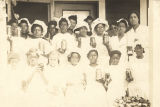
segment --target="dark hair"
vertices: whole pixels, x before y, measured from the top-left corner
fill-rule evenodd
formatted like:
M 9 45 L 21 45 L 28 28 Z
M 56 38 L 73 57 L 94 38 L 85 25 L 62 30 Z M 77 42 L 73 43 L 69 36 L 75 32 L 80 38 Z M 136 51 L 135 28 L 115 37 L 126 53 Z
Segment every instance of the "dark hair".
M 68 56 L 68 59 L 69 63 L 73 54 L 78 54 L 80 60 L 81 56 L 78 52 L 71 52 Z
M 20 27 L 22 23 L 23 23 L 27 24 L 28 27 L 28 23 L 26 20 L 21 20 L 19 24 Z
M 33 33 L 35 28 L 38 27 L 40 27 L 42 32 L 43 32 L 43 27 L 41 25 L 37 24 L 33 24 L 31 28 L 31 32 Z
M 110 56 L 111 58 L 114 54 L 118 54 L 121 58 L 121 52 L 118 50 L 114 50 L 110 52 Z
M 49 22 L 48 23 L 48 27 L 52 25 L 57 26 L 57 22 L 55 21 L 51 21 Z
M 71 20 L 71 19 L 76 21 L 77 24 L 77 15 L 72 15 L 67 18 L 70 20 Z
M 62 22 L 66 22 L 68 26 L 68 20 L 67 22 L 66 18 L 61 18 L 59 22 L 59 28 L 60 26 L 62 23 Z
M 145 51 L 141 44 L 137 44 L 135 48 L 134 49 L 134 53 L 137 47 L 140 47 L 138 48 L 143 49 L 143 53 L 145 53 Z
M 95 52 L 97 55 L 98 57 L 98 51 L 96 50 L 90 50 L 87 55 L 88 58 L 91 52 Z
M 112 21 L 110 25 L 110 26 L 113 25 L 118 26 L 118 25 L 117 21 Z
M 127 29 L 128 25 L 126 21 L 127 20 L 122 19 L 119 23 L 118 21 L 118 26 L 120 23 L 124 23 Z
M 132 10 L 134 11 L 131 11 L 128 15 L 128 21 L 130 18 L 131 14 L 134 14 L 132 13 L 136 14 L 140 22 L 140 15 L 138 11 Z M 129 22 L 130 24 L 130 21 Z
M 88 17 L 83 20 L 87 22 L 87 20 L 91 20 L 94 21 L 94 18 L 91 16 L 86 16 Z

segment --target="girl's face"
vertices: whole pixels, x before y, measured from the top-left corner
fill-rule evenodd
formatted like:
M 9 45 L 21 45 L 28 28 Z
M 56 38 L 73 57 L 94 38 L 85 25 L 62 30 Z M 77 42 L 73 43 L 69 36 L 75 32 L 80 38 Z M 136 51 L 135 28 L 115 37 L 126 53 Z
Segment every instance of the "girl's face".
M 42 29 L 39 27 L 35 27 L 33 33 L 34 36 L 38 38 L 39 38 L 43 37 L 42 33 Z
M 21 23 L 21 32 L 23 33 L 27 33 L 28 31 L 28 25 L 25 23 Z
M 67 22 L 62 22 L 60 26 L 61 31 L 62 33 L 66 33 L 68 28 L 68 26 Z
M 126 32 L 126 28 L 125 24 L 121 22 L 120 24 L 119 22 L 118 29 L 118 33 L 120 34 L 124 34 Z
M 90 64 L 96 64 L 97 62 L 98 57 L 97 53 L 93 51 L 94 52 L 90 52 L 90 55 L 89 53 L 88 58 L 90 62 Z
M 110 59 L 111 66 L 112 65 L 118 65 L 120 58 L 121 57 L 117 54 L 114 54 Z
M 76 53 L 72 53 L 71 56 L 70 63 L 73 65 L 77 65 L 79 62 L 80 58 L 78 54 Z
M 38 63 L 38 58 L 36 57 L 30 57 L 32 56 L 28 57 L 28 64 L 33 67 L 37 65 Z
M 96 31 L 97 35 L 102 35 L 103 34 L 105 30 L 105 26 L 102 24 L 98 24 L 96 27 Z
M 130 16 L 129 20 L 131 25 L 133 26 L 139 24 L 139 20 L 137 15 L 134 13 L 133 12 Z
M 84 37 L 87 35 L 87 28 L 83 26 L 83 27 L 80 28 L 79 34 Z
M 137 57 L 142 57 L 143 55 L 143 50 L 144 52 L 143 48 L 136 47 L 135 50 L 135 54 L 136 52 Z

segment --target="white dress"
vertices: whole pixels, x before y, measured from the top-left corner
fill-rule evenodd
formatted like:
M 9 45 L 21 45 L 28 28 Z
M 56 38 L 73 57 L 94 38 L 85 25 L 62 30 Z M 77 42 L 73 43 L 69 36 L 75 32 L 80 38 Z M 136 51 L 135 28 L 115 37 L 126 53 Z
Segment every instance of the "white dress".
M 18 54 L 19 55 L 21 60 L 25 60 L 25 57 L 28 50 L 27 43 L 27 39 L 25 39 L 21 37 L 12 37 L 12 42 L 10 42 L 10 47 L 11 45 L 10 49 L 11 47 L 13 52 Z
M 150 44 L 149 43 L 149 30 L 147 26 L 139 25 L 139 26 L 136 30 L 135 32 L 133 28 L 131 29 L 127 32 L 128 38 L 128 44 L 131 44 L 129 45 L 133 46 L 136 44 L 134 44 L 137 39 L 139 43 L 140 42 L 143 46 L 144 48 L 148 48 Z
M 23 67 L 17 64 L 14 68 L 9 65 L 8 66 L 7 70 L 6 68 L 6 72 L 3 76 L 5 77 L 3 82 L 4 82 L 3 88 L 6 89 L 2 92 L 5 93 L 0 95 L 4 95 L 3 98 L 5 105 L 2 106 L 11 107 L 22 107 L 25 101 L 24 94 L 22 90 L 21 84 L 24 76 L 23 76 L 24 74 Z
M 95 37 L 96 45 L 97 43 L 96 48 L 92 48 L 97 50 L 99 54 L 99 58 L 98 63 L 103 62 L 104 62 L 104 59 L 108 59 L 109 58 L 109 54 L 107 49 L 105 45 L 103 43 L 103 36 L 100 36 L 94 35 L 90 37 Z M 106 62 L 105 61 L 105 63 L 106 63 Z
M 81 60 L 80 60 L 83 64 L 85 61 L 87 65 L 89 63 L 88 60 L 87 55 L 89 51 L 93 49 L 90 45 L 90 37 L 86 36 L 87 37 L 81 37 L 81 47 L 79 48 L 80 50 L 81 56 Z M 77 45 L 78 47 L 78 43 L 77 41 Z
M 50 107 L 50 103 L 49 101 L 51 100 L 48 100 L 49 98 L 47 90 L 47 86 L 48 86 L 42 78 L 40 74 L 38 73 L 40 72 L 36 72 L 36 68 L 34 67 L 29 67 L 29 65 L 26 69 L 24 80 L 26 81 L 29 80 L 29 79 L 32 75 L 33 73 L 33 76 L 30 83 L 29 84 L 25 92 L 26 102 L 26 103 L 25 107 L 42 107 L 46 106 Z
M 125 68 L 119 65 L 111 65 L 110 67 L 109 65 L 108 73 L 110 74 L 111 80 L 111 81 L 108 86 L 107 95 L 107 102 L 108 106 L 106 107 L 115 107 L 114 104 L 116 99 L 118 99 L 125 95 L 125 69 L 122 68 Z
M 89 66 L 85 69 L 84 73 L 86 74 L 86 78 L 87 84 L 85 92 L 85 107 L 108 107 L 107 104 L 107 93 L 104 87 L 102 86 L 104 85 L 96 81 L 96 69 L 98 69 L 102 71 L 102 72 L 106 72 L 105 69 L 104 69 L 100 66 L 97 65 L 96 67 L 92 67 L 88 65 Z
M 47 54 L 52 50 L 54 49 L 51 49 L 55 47 L 51 47 L 51 44 L 47 41 L 41 38 L 37 38 L 33 39 L 32 38 L 28 38 L 26 41 L 27 52 L 28 50 L 29 52 L 29 49 L 33 48 L 37 49 L 42 53 L 43 51 L 46 55 Z
M 137 96 L 137 95 L 141 97 L 147 98 L 148 100 L 149 96 L 149 87 L 150 81 L 149 74 L 150 76 L 149 67 L 149 60 L 145 54 L 144 53 L 144 58 L 142 59 L 137 59 L 135 56 L 133 59 L 132 67 L 133 71 L 132 73 L 134 80 L 133 82 L 129 83 L 129 87 L 130 95 L 133 96 Z
M 64 94 L 63 90 L 65 86 L 65 82 L 63 76 L 64 75 L 62 71 L 60 70 L 60 66 L 50 67 L 52 66 L 47 65 L 45 68 L 44 74 L 48 82 L 48 86 L 47 90 L 49 99 L 48 99 L 50 102 L 50 106 L 53 107 L 64 107 Z
M 127 58 L 127 37 L 125 36 L 127 36 L 125 33 L 124 38 L 123 36 L 121 40 L 119 40 L 118 36 L 112 36 L 109 41 L 110 47 L 111 45 L 112 50 L 118 50 L 122 53 L 121 60 L 123 63 Z
M 83 83 L 84 79 L 82 71 L 80 71 L 81 69 L 82 68 L 78 65 L 74 66 L 70 65 L 68 65 L 64 68 L 66 68 L 65 71 L 64 76 L 65 74 L 66 81 L 66 85 L 65 100 L 65 104 L 66 106 L 64 107 L 82 107 L 84 104 L 84 85 Z
M 74 35 L 72 35 L 68 33 L 62 34 L 63 33 L 59 33 L 57 34 L 56 34 L 52 40 L 52 47 L 54 47 L 53 51 L 54 50 L 57 51 L 60 47 L 61 49 L 61 43 L 64 39 L 66 42 L 66 46 L 67 44 L 66 48 L 67 48 L 65 53 L 64 54 L 60 54 L 59 52 L 59 59 L 61 64 L 64 65 L 62 64 L 67 64 L 68 60 L 67 62 L 67 57 L 70 52 L 76 47 L 78 47 L 76 45 L 76 41 Z

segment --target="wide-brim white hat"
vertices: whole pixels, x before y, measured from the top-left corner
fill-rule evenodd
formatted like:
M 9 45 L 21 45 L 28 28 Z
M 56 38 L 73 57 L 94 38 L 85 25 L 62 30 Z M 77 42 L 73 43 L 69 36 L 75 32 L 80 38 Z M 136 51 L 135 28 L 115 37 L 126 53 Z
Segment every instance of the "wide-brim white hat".
M 101 23 L 105 25 L 105 31 L 108 30 L 109 27 L 108 22 L 108 21 L 98 18 L 97 19 L 93 21 L 92 26 L 93 29 L 92 29 L 95 33 L 95 28 L 98 24 L 102 24 Z
M 32 24 L 31 27 L 31 29 L 33 25 L 36 24 L 42 26 L 43 30 L 43 36 L 45 36 L 47 32 L 47 26 L 44 21 L 39 20 L 35 20 Z
M 89 29 L 88 23 L 87 23 L 84 21 L 78 23 L 77 24 L 74 30 L 76 30 L 82 27 L 86 27 L 88 31 Z

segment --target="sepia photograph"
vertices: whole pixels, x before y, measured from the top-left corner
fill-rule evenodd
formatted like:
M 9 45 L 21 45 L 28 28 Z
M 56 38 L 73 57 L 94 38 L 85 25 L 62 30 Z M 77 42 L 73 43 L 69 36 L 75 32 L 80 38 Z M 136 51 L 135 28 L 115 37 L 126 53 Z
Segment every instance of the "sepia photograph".
M 158 43 L 160 43 L 159 33 L 160 23 L 160 0 L 0 0 L 0 107 L 159 107 L 160 105 L 160 76 L 159 57 L 160 49 Z

